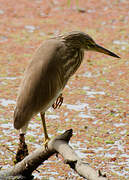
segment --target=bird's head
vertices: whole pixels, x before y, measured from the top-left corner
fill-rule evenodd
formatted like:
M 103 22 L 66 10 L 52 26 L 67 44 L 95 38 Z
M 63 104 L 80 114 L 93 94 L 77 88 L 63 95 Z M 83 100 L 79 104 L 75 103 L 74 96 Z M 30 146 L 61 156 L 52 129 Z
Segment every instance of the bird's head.
M 67 41 L 69 41 L 72 46 L 83 49 L 89 51 L 94 51 L 102 53 L 118 58 L 120 58 L 119 56 L 108 50 L 97 44 L 96 43 L 88 34 L 82 32 L 76 31 L 74 32 L 73 32 L 66 34 L 67 35 L 63 38 Z

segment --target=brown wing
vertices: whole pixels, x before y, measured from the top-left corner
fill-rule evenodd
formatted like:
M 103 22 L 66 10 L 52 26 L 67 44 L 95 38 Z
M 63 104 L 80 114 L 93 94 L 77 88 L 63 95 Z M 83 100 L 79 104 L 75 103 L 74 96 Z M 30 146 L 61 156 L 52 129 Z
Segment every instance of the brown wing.
M 16 107 L 14 113 L 14 126 L 17 130 L 18 129 L 22 128 L 31 118 L 34 114 L 36 114 L 46 107 L 47 105 L 53 98 L 59 89 L 61 88 L 62 84 L 60 77 L 59 64 L 60 64 L 59 53 L 59 49 L 60 49 L 65 45 L 61 42 L 56 40 L 49 40 L 42 44 L 41 46 L 36 52 L 32 60 L 26 70 L 24 76 L 23 80 L 20 86 L 20 88 L 17 99 Z

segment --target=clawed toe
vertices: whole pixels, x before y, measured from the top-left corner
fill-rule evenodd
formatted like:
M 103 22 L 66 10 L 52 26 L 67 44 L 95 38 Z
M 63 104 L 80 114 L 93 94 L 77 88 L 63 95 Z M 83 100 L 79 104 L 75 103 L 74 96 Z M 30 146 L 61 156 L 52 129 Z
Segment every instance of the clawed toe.
M 61 93 L 54 104 L 52 106 L 54 109 L 59 108 L 61 107 L 59 106 L 61 106 L 63 102 L 63 98 L 62 93 Z
M 48 150 L 48 143 L 50 140 L 49 136 L 48 138 L 45 139 L 43 144 L 46 150 Z

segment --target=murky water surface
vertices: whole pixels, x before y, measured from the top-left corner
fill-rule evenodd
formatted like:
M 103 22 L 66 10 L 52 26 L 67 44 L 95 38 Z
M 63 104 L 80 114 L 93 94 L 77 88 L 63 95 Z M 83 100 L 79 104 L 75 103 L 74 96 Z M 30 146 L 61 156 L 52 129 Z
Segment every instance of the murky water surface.
M 90 104 L 86 103 L 82 103 L 79 101 L 77 101 L 76 104 L 70 104 L 64 103 L 63 105 L 66 109 L 64 116 L 66 116 L 65 121 L 69 123 L 69 118 L 67 118 L 68 112 L 73 111 L 77 112 L 79 117 L 83 119 L 92 119 L 92 123 L 93 125 L 98 124 L 103 124 L 102 120 L 98 122 L 98 121 L 92 112 L 92 110 L 100 111 L 102 109 L 94 109 Z M 94 151 L 97 155 L 95 156 L 98 157 L 113 158 L 117 155 L 117 151 L 112 154 L 109 152 L 114 148 L 118 149 L 121 153 L 119 156 L 121 157 L 128 158 L 129 160 L 129 156 L 124 152 L 124 148 L 125 148 L 121 141 L 115 141 L 115 143 L 110 146 L 107 145 L 107 149 L 106 150 L 103 146 L 94 148 L 90 148 L 91 152 L 91 154 L 89 150 L 88 156 L 94 157 Z M 40 134 L 40 135 L 39 139 L 36 138 L 38 129 L 41 129 L 41 121 L 36 123 L 32 121 L 31 121 L 27 135 L 30 139 L 27 140 L 29 146 L 32 146 L 36 148 L 40 148 L 42 143 L 41 142 L 39 143 L 40 140 L 43 139 L 43 134 Z M 13 129 L 12 122 L 7 120 L 6 121 L 4 117 L 0 117 L 1 121 L 0 126 L 1 130 L 0 139 L 1 144 L 5 142 L 4 138 L 2 141 L 2 133 L 8 135 L 6 136 L 10 136 L 10 135 L 15 137 L 17 132 Z M 84 148 L 84 142 L 79 141 L 79 140 L 75 142 L 70 142 L 70 144 L 80 158 L 84 158 L 88 155 L 85 153 L 86 147 L 86 145 Z M 86 95 L 90 98 L 94 97 L 96 95 L 102 96 L 105 95 L 105 91 L 92 91 L 91 92 L 90 87 L 85 86 L 81 88 L 86 91 Z M 14 100 L 1 98 L 0 103 L 3 107 L 7 107 L 9 105 L 15 105 L 16 102 Z M 60 114 L 53 114 L 53 110 L 50 108 L 48 111 L 47 118 L 51 120 L 56 120 L 60 119 Z M 51 174 L 50 180 L 55 180 L 54 175 L 59 173 L 54 171 L 48 170 L 47 171 L 41 173 L 47 175 Z M 112 171 L 120 175 L 122 174 L 123 175 L 127 176 L 125 171 L 123 170 L 121 173 L 117 171 L 115 171 L 116 166 L 115 165 L 110 163 L 110 164 Z M 117 123 L 113 123 L 116 128 L 124 126 L 128 126 L 126 125 L 128 124 L 121 122 Z M 15 150 L 11 141 L 8 142 L 6 142 L 6 144 L 10 149 Z M 36 178 L 41 178 L 41 177 L 38 172 L 35 171 L 33 174 Z M 127 130 L 124 130 L 119 133 L 124 136 L 127 132 Z M 63 130 L 57 130 L 57 134 L 63 133 L 65 131 Z M 15 76 L 11 78 L 4 78 L 6 79 L 15 80 Z M 3 150 L 4 149 L 0 150 L 0 154 L 4 156 Z M 6 165 L 2 168 L 8 168 L 9 166 L 10 165 Z M 87 144 L 90 142 L 87 140 L 85 140 L 85 144 Z M 75 177 L 77 173 L 71 172 L 69 173 L 72 173 Z M 49 137 L 53 137 L 53 135 L 49 133 Z M 12 143 L 17 143 L 18 139 L 17 139 Z M 125 162 L 121 162 L 121 165 L 125 165 Z M 58 159 L 54 161 L 58 164 Z M 71 120 L 74 122 L 75 121 L 76 123 L 76 119 Z M 49 159 L 49 163 L 52 163 L 51 159 L 50 161 Z M 85 110 L 87 110 L 86 114 Z M 33 139 L 34 137 L 34 141 L 32 141 Z M 76 135 L 75 131 L 74 134 Z
M 1 105 L 6 107 L 7 106 L 10 104 L 16 104 L 16 102 L 14 100 L 6 99 L 1 98 L 0 101 L 0 103 Z

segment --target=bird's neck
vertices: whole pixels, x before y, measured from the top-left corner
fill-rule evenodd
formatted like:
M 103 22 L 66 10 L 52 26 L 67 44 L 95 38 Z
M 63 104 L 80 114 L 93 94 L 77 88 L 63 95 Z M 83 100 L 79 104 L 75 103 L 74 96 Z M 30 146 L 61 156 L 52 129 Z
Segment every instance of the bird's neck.
M 69 47 L 69 44 L 67 44 L 67 51 L 66 49 L 67 53 L 66 51 L 67 56 L 66 59 L 63 60 L 62 67 L 64 74 L 64 78 L 67 82 L 68 80 L 77 70 L 81 64 L 82 61 L 84 56 L 84 51 L 82 49 L 78 48 L 73 48 Z

